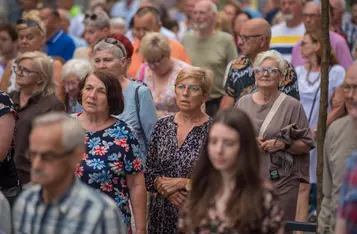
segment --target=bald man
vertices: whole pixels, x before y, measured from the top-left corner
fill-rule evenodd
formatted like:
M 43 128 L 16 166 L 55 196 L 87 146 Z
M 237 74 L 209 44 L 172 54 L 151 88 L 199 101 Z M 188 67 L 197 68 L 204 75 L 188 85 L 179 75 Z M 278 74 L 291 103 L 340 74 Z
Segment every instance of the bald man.
M 237 57 L 237 49 L 233 37 L 229 34 L 220 31 L 216 31 L 216 18 L 217 8 L 215 4 L 209 0 L 203 0 L 196 3 L 193 12 L 193 30 L 185 34 L 182 40 L 182 43 L 189 55 L 193 66 L 204 67 L 208 68 L 214 72 L 214 80 L 213 89 L 208 101 L 206 103 L 206 110 L 207 114 L 213 117 L 218 110 L 222 98 L 224 94 L 224 83 L 223 81 L 226 67 L 230 61 Z
M 257 55 L 262 52 L 269 50 L 271 35 L 271 28 L 268 22 L 263 19 L 250 19 L 242 26 L 241 33 L 238 37 L 238 47 L 241 49 L 243 56 L 236 59 L 231 62 L 226 72 L 225 85 L 225 91 L 226 93 L 222 100 L 220 107 L 222 109 L 233 107 L 234 103 L 242 96 L 256 91 L 254 74 L 252 69 L 252 65 Z M 287 69 L 284 75 L 285 79 L 281 81 L 280 90 L 285 93 L 299 100 L 298 84 L 296 74 L 293 67 L 287 62 L 286 65 Z
M 345 39 L 337 33 L 330 31 L 330 40 L 332 48 L 338 60 L 340 65 L 344 67 L 346 70 L 352 65 L 353 61 L 350 51 Z M 312 32 L 321 28 L 321 4 L 316 2 L 310 2 L 305 5 L 303 12 L 303 21 L 305 26 L 306 32 Z M 294 47 L 292 53 L 292 66 L 296 67 L 304 65 L 304 60 L 301 55 L 300 51 L 301 43 L 301 39 Z
M 324 198 L 321 205 L 321 210 L 318 221 L 319 233 L 331 233 L 342 234 L 357 233 L 356 206 L 357 182 L 356 184 L 357 172 L 357 155 L 356 151 L 357 133 L 357 64 L 355 63 L 348 69 L 344 83 L 344 90 L 346 107 L 349 115 L 334 122 L 329 128 L 327 133 L 325 142 L 324 165 L 323 190 Z M 336 210 L 337 212 L 337 220 L 335 224 Z

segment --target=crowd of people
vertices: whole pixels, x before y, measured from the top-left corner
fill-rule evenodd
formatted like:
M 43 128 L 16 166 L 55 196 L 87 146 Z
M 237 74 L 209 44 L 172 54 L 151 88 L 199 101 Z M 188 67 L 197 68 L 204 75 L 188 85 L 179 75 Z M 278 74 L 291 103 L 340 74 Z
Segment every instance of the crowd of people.
M 23 233 L 77 233 L 164 234 L 215 233 L 220 234 L 257 233 L 276 234 L 291 233 L 285 230 L 285 221 L 313 222 L 318 224 L 317 234 L 357 234 L 357 61 L 357 0 L 350 0 L 348 8 L 344 0 L 330 0 L 330 45 L 324 45 L 324 37 L 321 31 L 321 5 L 319 1 L 295 0 L 269 0 L 259 9 L 254 8 L 249 0 L 184 0 L 159 2 L 155 0 L 90 0 L 86 11 L 73 0 L 18 0 L 19 16 L 0 11 L 0 68 L 0 234 Z M 327 130 L 324 147 L 323 198 L 320 212 L 317 218 L 317 128 L 319 117 L 323 46 L 329 47 Z M 9 13 L 14 6 L 12 1 L 7 1 Z

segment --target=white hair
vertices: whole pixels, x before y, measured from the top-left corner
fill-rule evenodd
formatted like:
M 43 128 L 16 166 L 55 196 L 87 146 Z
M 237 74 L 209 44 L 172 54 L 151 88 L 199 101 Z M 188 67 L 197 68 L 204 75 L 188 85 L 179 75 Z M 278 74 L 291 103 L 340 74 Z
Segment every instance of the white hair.
M 115 17 L 117 18 L 112 18 L 110 21 L 110 26 L 113 27 L 126 27 L 126 23 L 123 18 L 119 17 Z
M 278 68 L 281 73 L 284 74 L 285 74 L 285 68 L 286 62 L 282 55 L 277 51 L 275 50 L 267 50 L 269 51 L 262 52 L 257 55 L 255 60 L 253 64 L 253 68 L 258 67 L 262 64 L 265 59 L 271 59 L 275 60 L 278 64 Z
M 85 136 L 85 132 L 81 125 L 79 121 L 73 118 L 69 117 L 66 113 L 60 112 L 52 112 L 40 116 L 34 119 L 32 127 L 34 128 L 40 126 L 45 126 L 57 124 L 61 124 L 62 134 L 62 145 L 64 148 L 64 152 L 68 152 L 77 148 L 78 147 L 84 147 Z
M 93 50 L 94 54 L 99 51 L 108 50 L 110 49 L 115 57 L 120 60 L 121 58 L 126 57 L 126 51 L 124 45 L 123 45 L 119 42 L 121 44 L 116 45 L 108 43 L 103 40 L 104 41 L 100 41 L 95 45 Z M 120 49 L 119 47 L 120 45 Z
M 69 75 L 73 75 L 77 77 L 80 80 L 84 79 L 86 76 L 94 70 L 92 65 L 88 60 L 80 59 L 72 59 L 65 63 L 65 64 L 62 69 L 62 81 L 66 79 Z

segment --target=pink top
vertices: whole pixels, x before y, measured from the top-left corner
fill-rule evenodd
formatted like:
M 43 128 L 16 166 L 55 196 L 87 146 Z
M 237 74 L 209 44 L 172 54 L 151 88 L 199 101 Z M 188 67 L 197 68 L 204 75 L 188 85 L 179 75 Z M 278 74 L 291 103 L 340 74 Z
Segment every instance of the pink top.
M 346 69 L 346 70 L 352 65 L 353 61 L 349 48 L 345 39 L 338 34 L 334 32 L 330 31 L 330 42 L 333 50 L 338 60 L 340 65 Z M 294 67 L 296 67 L 304 65 L 304 60 L 301 55 L 300 51 L 301 39 L 294 47 L 292 53 L 292 62 L 291 62 Z

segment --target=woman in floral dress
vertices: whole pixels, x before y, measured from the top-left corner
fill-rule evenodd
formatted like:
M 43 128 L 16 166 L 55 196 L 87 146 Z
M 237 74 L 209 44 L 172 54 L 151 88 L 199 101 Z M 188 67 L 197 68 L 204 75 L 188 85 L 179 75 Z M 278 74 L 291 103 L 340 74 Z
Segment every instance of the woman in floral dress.
M 179 209 L 185 200 L 192 170 L 201 148 L 206 141 L 208 132 L 211 122 L 210 117 L 202 111 L 201 106 L 207 99 L 211 90 L 213 77 L 212 72 L 200 68 L 192 67 L 182 69 L 176 80 L 175 89 L 177 105 L 180 111 L 178 113 L 159 119 L 154 129 L 149 147 L 147 162 L 145 169 L 145 180 L 148 191 L 154 193 L 149 213 L 148 233 L 153 234 L 169 234 L 176 233 Z
M 140 147 L 136 137 L 129 126 L 124 122 L 111 116 L 120 114 L 124 108 L 124 104 L 121 87 L 118 80 L 111 73 L 103 71 L 95 71 L 82 80 L 79 87 L 82 95 L 78 101 L 82 105 L 84 112 L 75 115 L 86 131 L 86 152 L 83 156 L 82 162 L 77 168 L 75 173 L 82 181 L 106 194 L 115 200 L 122 213 L 123 218 L 128 227 L 128 233 L 132 233 L 131 226 L 131 214 L 129 206 L 129 200 L 131 202 L 135 219 L 136 233 L 146 233 L 146 192 L 143 173 L 142 171 L 143 167 L 140 155 Z

